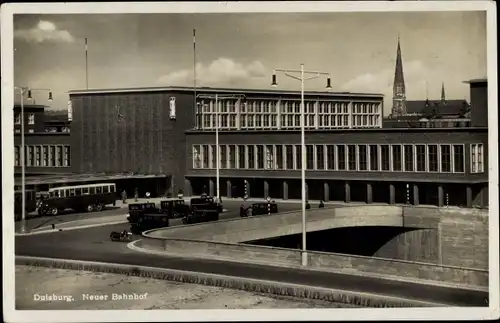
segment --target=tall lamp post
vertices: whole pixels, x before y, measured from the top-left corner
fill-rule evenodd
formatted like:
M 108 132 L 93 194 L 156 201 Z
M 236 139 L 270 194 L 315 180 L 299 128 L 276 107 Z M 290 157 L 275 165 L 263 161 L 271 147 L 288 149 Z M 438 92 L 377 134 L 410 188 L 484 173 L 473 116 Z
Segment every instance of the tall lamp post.
M 216 142 L 216 195 L 219 203 L 220 199 L 220 163 L 219 140 L 219 135 L 220 119 L 218 102 L 226 100 L 240 100 L 245 98 L 246 96 L 242 94 L 240 95 L 220 95 L 216 93 L 215 95 L 209 95 L 201 94 L 196 96 L 196 99 L 202 99 L 215 100 L 215 104 L 216 124 L 215 126 Z
M 27 95 L 27 99 L 30 100 L 32 99 L 32 91 L 48 91 L 48 101 L 52 101 L 52 93 L 50 89 L 42 89 L 40 88 L 34 89 L 27 87 L 20 87 L 14 86 L 14 90 L 20 94 L 20 101 L 21 111 L 20 115 L 21 127 L 21 142 L 20 153 L 21 175 L 21 193 L 22 197 L 21 208 L 21 227 L 20 231 L 23 233 L 26 232 L 26 203 L 25 180 L 25 133 L 24 126 L 25 122 L 24 115 L 24 95 L 28 94 Z
M 277 88 L 277 83 L 276 72 L 281 72 L 293 79 L 301 82 L 301 149 L 302 153 L 301 174 L 302 198 L 302 266 L 307 266 L 307 262 L 306 233 L 307 235 L 306 226 L 306 184 L 305 175 L 307 159 L 306 157 L 305 140 L 305 115 L 304 92 L 304 85 L 305 81 L 319 78 L 322 75 L 327 76 L 327 83 L 326 88 L 331 90 L 331 82 L 330 73 L 315 71 L 304 71 L 304 64 L 301 64 L 301 70 L 275 69 L 272 76 L 272 86 Z M 298 74 L 301 76 L 296 76 L 291 74 Z

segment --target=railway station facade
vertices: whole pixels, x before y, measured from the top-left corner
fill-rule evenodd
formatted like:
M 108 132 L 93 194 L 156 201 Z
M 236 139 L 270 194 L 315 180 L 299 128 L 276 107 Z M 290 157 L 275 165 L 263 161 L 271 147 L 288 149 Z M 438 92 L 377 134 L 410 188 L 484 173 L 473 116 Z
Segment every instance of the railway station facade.
M 477 127 L 472 119 L 470 127 L 452 128 L 383 128 L 383 96 L 379 94 L 312 92 L 305 92 L 306 151 L 302 153 L 300 142 L 300 92 L 261 90 L 203 88 L 164 87 L 158 88 L 114 89 L 74 91 L 69 92 L 73 110 L 73 119 L 71 127 L 72 167 L 73 173 L 131 174 L 150 177 L 140 190 L 147 190 L 156 195 L 175 195 L 181 189 L 185 195 L 216 194 L 216 150 L 215 143 L 216 111 L 219 115 L 220 191 L 223 197 L 243 197 L 246 184 L 248 196 L 257 198 L 292 199 L 300 198 L 300 174 L 302 154 L 306 153 L 307 194 L 310 200 L 426 204 L 486 207 L 488 203 L 488 130 L 483 119 Z M 476 109 L 485 109 L 483 92 L 475 89 Z M 215 94 L 226 98 L 215 102 Z

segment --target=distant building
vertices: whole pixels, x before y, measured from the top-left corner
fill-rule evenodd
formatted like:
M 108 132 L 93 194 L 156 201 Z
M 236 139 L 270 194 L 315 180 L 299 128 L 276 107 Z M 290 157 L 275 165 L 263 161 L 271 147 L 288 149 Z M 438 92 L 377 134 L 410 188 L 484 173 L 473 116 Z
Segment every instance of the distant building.
M 406 100 L 406 89 L 404 77 L 402 56 L 400 45 L 400 40 L 398 40 L 395 74 L 393 88 L 393 105 L 390 116 L 384 120 L 384 127 L 390 127 L 405 128 L 409 127 L 413 128 L 417 127 L 434 128 L 468 127 L 471 126 L 470 112 L 471 110 L 470 106 L 465 99 L 453 100 L 447 100 L 445 93 L 444 83 L 442 83 L 441 94 L 441 100 Z

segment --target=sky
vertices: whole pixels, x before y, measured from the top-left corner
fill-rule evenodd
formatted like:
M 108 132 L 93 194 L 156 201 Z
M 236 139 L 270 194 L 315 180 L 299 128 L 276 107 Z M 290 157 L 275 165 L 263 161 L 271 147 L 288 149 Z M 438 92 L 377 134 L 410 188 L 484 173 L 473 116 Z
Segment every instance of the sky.
M 385 94 L 385 111 L 387 115 L 392 107 L 392 94 L 398 34 L 400 38 L 408 100 L 431 99 L 439 99 L 443 81 L 448 99 L 469 99 L 469 86 L 462 81 L 486 76 L 486 12 L 395 12 L 369 13 L 344 12 L 340 13 L 309 13 L 159 14 L 118 14 L 14 15 L 14 76 L 16 85 L 52 89 L 54 99 L 51 103 L 46 101 L 46 93 L 32 93 L 37 104 L 47 104 L 54 110 L 68 109 L 68 91 L 86 89 L 84 38 L 88 39 L 88 69 L 89 89 L 161 86 L 193 86 L 193 29 L 196 29 L 196 70 L 198 86 L 262 89 L 269 89 L 273 69 L 299 69 L 302 62 L 307 70 L 331 73 L 332 92 L 343 91 Z M 279 88 L 285 90 L 300 90 L 300 82 L 278 73 Z M 325 89 L 326 79 L 320 78 L 305 82 L 305 90 L 317 91 Z

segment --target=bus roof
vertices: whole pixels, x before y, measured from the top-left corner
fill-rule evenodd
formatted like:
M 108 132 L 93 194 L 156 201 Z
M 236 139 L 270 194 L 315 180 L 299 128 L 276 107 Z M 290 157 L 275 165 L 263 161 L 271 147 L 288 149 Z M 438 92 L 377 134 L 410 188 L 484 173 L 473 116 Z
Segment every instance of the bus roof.
M 54 187 L 49 189 L 49 192 L 52 192 L 56 190 L 65 189 L 73 189 L 91 187 L 107 186 L 111 185 L 115 186 L 117 184 L 113 183 L 96 183 L 94 184 L 88 184 L 72 186 L 64 186 Z

